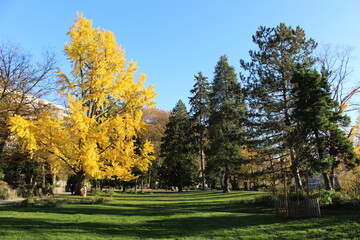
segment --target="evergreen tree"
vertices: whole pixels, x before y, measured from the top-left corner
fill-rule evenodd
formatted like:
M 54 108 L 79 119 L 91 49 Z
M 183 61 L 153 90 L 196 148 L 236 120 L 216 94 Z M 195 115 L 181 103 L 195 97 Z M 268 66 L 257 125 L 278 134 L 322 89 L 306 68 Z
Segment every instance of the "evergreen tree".
M 326 188 L 330 189 L 334 187 L 333 179 L 330 178 L 334 173 L 334 169 L 343 161 L 348 168 L 352 168 L 357 160 L 352 144 L 347 138 L 345 133 L 339 126 L 347 126 L 349 122 L 347 117 L 343 116 L 338 103 L 332 100 L 328 79 L 322 76 L 315 70 L 310 70 L 305 67 L 299 67 L 294 73 L 291 83 L 295 85 L 292 91 L 294 99 L 294 109 L 292 113 L 292 117 L 296 127 L 294 129 L 292 136 L 297 146 L 302 146 L 298 152 L 296 157 L 305 162 L 308 167 L 316 172 L 322 172 Z
M 230 177 L 234 174 L 234 171 L 240 167 L 243 160 L 242 152 L 243 136 L 242 137 L 243 129 L 242 124 L 245 114 L 245 105 L 242 98 L 240 85 L 237 79 L 234 68 L 229 65 L 226 56 L 221 56 L 215 68 L 215 75 L 212 84 L 212 89 L 210 103 L 209 130 L 209 142 L 208 161 L 209 169 L 214 174 L 220 174 L 220 178 L 222 181 L 222 187 L 224 192 L 229 192 L 230 187 L 229 184 Z
M 264 156 L 270 155 L 284 162 L 284 166 L 291 165 L 292 173 L 296 181 L 297 187 L 302 188 L 302 185 L 299 170 L 299 164 L 296 160 L 294 147 L 289 139 L 289 135 L 292 130 L 292 124 L 290 116 L 293 101 L 291 94 L 292 85 L 290 81 L 294 70 L 298 63 L 306 63 L 310 66 L 315 62 L 311 55 L 317 44 L 311 39 L 306 39 L 304 30 L 299 27 L 293 29 L 282 23 L 274 28 L 268 28 L 261 26 L 253 37 L 253 42 L 258 45 L 259 51 L 250 51 L 251 62 L 240 61 L 242 68 L 250 73 L 248 79 L 241 75 L 241 77 L 245 84 L 244 90 L 246 93 L 246 101 L 250 109 L 249 115 L 253 136 L 256 140 L 257 148 Z
M 182 192 L 184 186 L 193 184 L 198 174 L 198 166 L 196 163 L 196 151 L 194 141 L 194 134 L 192 131 L 190 117 L 187 111 L 185 104 L 180 100 L 176 105 L 171 114 L 169 121 L 166 126 L 165 133 L 161 147 L 161 155 L 163 158 L 163 162 L 161 174 L 161 178 L 170 186 L 177 186 L 179 192 Z
M 189 100 L 191 107 L 190 112 L 192 113 L 192 117 L 194 122 L 194 131 L 196 135 L 199 149 L 200 161 L 202 181 L 202 189 L 205 190 L 205 166 L 204 149 L 206 137 L 206 124 L 209 116 L 210 92 L 210 85 L 207 80 L 207 77 L 204 77 L 200 71 L 197 76 L 194 76 L 196 82 L 193 87 L 193 88 L 190 92 L 193 96 L 189 98 Z

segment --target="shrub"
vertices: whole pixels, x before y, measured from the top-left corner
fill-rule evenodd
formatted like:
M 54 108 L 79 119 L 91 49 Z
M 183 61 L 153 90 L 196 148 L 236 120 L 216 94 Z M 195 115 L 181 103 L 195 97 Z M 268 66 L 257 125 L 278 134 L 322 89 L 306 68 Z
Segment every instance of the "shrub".
M 63 200 L 52 199 L 42 200 L 36 200 L 32 197 L 28 197 L 21 202 L 17 204 L 18 207 L 22 207 L 39 208 L 56 208 L 62 206 L 65 201 Z
M 103 191 L 99 189 L 92 189 L 91 191 L 91 195 L 95 197 L 100 197 L 103 193 Z
M 305 191 L 298 191 L 297 193 L 293 193 L 288 195 L 288 200 L 293 201 L 299 201 L 297 200 L 301 201 L 306 200 L 308 199 L 307 194 Z
M 43 203 L 39 206 L 46 208 L 56 208 L 60 207 L 64 204 L 64 200 L 51 199 L 47 199 L 47 200 L 41 202 Z
M 18 204 L 17 205 L 17 206 L 22 207 L 34 207 L 36 206 L 35 201 L 36 200 L 32 197 L 28 197 L 22 201 Z
M 278 199 L 277 198 L 275 195 L 264 195 L 256 197 L 255 198 L 253 201 L 254 205 L 259 205 L 269 207 L 274 207 L 274 201 Z
M 352 199 L 354 200 L 349 200 L 344 202 L 343 205 L 344 208 L 351 209 L 360 209 L 360 199 Z
M 62 202 L 65 202 L 71 204 L 101 204 L 110 200 L 105 197 L 97 197 L 92 196 L 88 197 L 79 197 L 66 199 Z
M 114 192 L 114 191 L 110 189 L 106 189 L 105 192 L 106 196 L 111 198 L 112 196 L 113 198 Z
M 24 198 L 32 197 L 37 196 L 42 196 L 43 190 L 38 186 L 36 187 L 32 185 L 20 185 L 17 189 L 18 195 Z
M 85 198 L 81 199 L 79 203 L 82 204 L 101 204 L 107 201 L 106 198 L 102 197 L 91 197 L 89 198 Z
M 0 186 L 3 185 L 8 185 L 8 183 L 4 181 L 0 181 Z
M 322 189 L 316 192 L 315 192 L 314 196 L 319 199 L 320 205 L 322 206 L 331 205 L 332 203 L 332 195 L 336 192 L 333 190 L 328 190 Z
M 351 171 L 343 171 L 339 174 L 338 178 L 341 186 L 341 191 L 346 194 L 349 198 L 350 199 L 357 199 L 360 195 L 360 166 L 359 166 Z
M 107 201 L 105 198 L 102 197 L 98 198 L 100 197 L 91 199 L 91 201 L 92 199 L 91 204 L 101 204 Z
M 7 183 L 5 184 L 1 184 L 0 187 L 0 199 L 3 200 L 12 200 L 17 198 L 18 197 L 17 190 L 12 189 L 11 187 L 7 185 Z
M 336 192 L 331 196 L 332 202 L 332 206 L 336 207 L 340 207 L 344 205 L 345 201 L 341 193 L 337 192 Z

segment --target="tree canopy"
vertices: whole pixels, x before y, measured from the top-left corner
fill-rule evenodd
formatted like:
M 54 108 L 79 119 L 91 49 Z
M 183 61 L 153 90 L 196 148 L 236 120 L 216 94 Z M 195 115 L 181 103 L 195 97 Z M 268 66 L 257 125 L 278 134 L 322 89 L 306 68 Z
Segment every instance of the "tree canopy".
M 278 26 L 271 28 L 260 26 L 258 30 L 252 38 L 254 43 L 258 46 L 258 50 L 249 52 L 251 58 L 250 62 L 241 61 L 241 67 L 249 73 L 248 78 L 242 77 L 246 97 L 246 101 L 249 107 L 250 126 L 253 132 L 253 138 L 257 139 L 257 144 L 256 148 L 263 153 L 287 162 L 291 165 L 291 171 L 296 180 L 297 187 L 301 188 L 302 184 L 299 172 L 299 167 L 295 157 L 294 148 L 288 138 L 292 128 L 292 124 L 290 114 L 292 110 L 293 97 L 290 92 L 292 88 L 291 80 L 293 72 L 298 64 L 306 63 L 310 66 L 316 61 L 312 56 L 313 51 L 317 45 L 313 39 L 307 39 L 305 35 L 305 31 L 299 27 L 295 29 L 281 22 Z
M 209 130 L 209 148 L 207 153 L 208 159 L 208 170 L 221 175 L 219 177 L 222 181 L 222 187 L 224 192 L 229 192 L 229 182 L 230 178 L 233 174 L 234 168 L 239 168 L 243 159 L 242 151 L 243 139 L 243 123 L 245 116 L 245 105 L 243 102 L 243 97 L 241 94 L 241 89 L 233 67 L 228 64 L 227 56 L 221 56 L 215 68 L 215 75 L 211 86 L 210 103 Z
M 124 50 L 117 45 L 113 32 L 92 28 L 92 22 L 80 14 L 69 31 L 70 43 L 65 44 L 64 51 L 72 65 L 71 75 L 67 76 L 59 68 L 58 73 L 62 93 L 66 95 L 68 100 L 67 113 L 61 118 L 55 116 L 49 112 L 45 112 L 37 119 L 26 119 L 20 116 L 16 116 L 11 119 L 11 130 L 16 133 L 17 139 L 21 141 L 24 147 L 34 155 L 39 155 L 45 152 L 56 157 L 57 161 L 62 161 L 78 176 L 77 194 L 81 193 L 84 178 L 119 178 L 123 180 L 130 180 L 136 178 L 132 173 L 133 166 L 145 171 L 153 159 L 153 147 L 149 141 L 140 147 L 135 144 L 137 135 L 144 130 L 145 124 L 142 120 L 142 107 L 154 105 L 153 99 L 156 95 L 152 86 L 145 88 L 144 83 L 147 77 L 143 74 L 139 75 L 137 83 L 134 79 L 135 73 L 138 69 L 135 62 L 126 62 Z
M 161 177 L 168 186 L 174 186 L 178 187 L 178 191 L 181 192 L 184 186 L 193 184 L 198 176 L 198 167 L 195 156 L 196 152 L 194 137 L 194 133 L 192 131 L 190 118 L 185 105 L 180 99 L 172 111 L 168 122 L 166 126 L 165 134 L 161 148 L 161 155 L 163 158 L 161 174 Z

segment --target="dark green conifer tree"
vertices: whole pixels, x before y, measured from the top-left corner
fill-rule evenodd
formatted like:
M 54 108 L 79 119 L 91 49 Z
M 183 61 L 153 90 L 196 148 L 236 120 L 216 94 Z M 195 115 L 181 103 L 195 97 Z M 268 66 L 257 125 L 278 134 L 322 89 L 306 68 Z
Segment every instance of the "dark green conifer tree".
M 222 188 L 224 192 L 229 192 L 230 188 L 229 183 L 230 178 L 241 166 L 243 159 L 242 151 L 243 141 L 243 128 L 242 124 L 245 116 L 245 106 L 241 92 L 241 88 L 233 67 L 228 64 L 227 56 L 221 56 L 215 68 L 215 75 L 212 83 L 212 87 L 210 97 L 209 136 L 209 149 L 207 154 L 208 162 L 208 166 L 213 175 L 218 174 L 222 182 Z
M 194 123 L 194 132 L 196 135 L 197 142 L 199 150 L 200 162 L 202 181 L 202 190 L 205 190 L 205 161 L 204 150 L 206 142 L 206 127 L 209 115 L 210 93 L 210 85 L 208 81 L 206 76 L 205 78 L 200 71 L 197 76 L 195 74 L 195 83 L 192 90 L 190 92 L 193 96 L 189 98 L 189 102 L 191 106 L 190 112 L 192 115 L 192 120 Z
M 261 26 L 253 37 L 253 42 L 258 46 L 259 50 L 250 52 L 251 61 L 247 63 L 243 60 L 240 61 L 241 67 L 250 73 L 246 79 L 242 74 L 241 78 L 244 83 L 244 91 L 246 94 L 246 102 L 249 107 L 249 117 L 253 134 L 254 142 L 257 146 L 256 150 L 264 155 L 271 155 L 273 159 L 278 159 L 282 161 L 287 165 L 291 165 L 291 170 L 292 174 L 295 178 L 297 187 L 302 188 L 302 184 L 299 171 L 299 164 L 296 160 L 294 147 L 289 139 L 289 135 L 292 130 L 292 124 L 290 116 L 293 101 L 291 93 L 292 85 L 290 81 L 294 70 L 298 63 L 306 63 L 310 66 L 315 62 L 311 55 L 316 46 L 316 44 L 313 39 L 306 39 L 304 30 L 299 27 L 293 29 L 282 23 L 274 28 L 268 28 Z
M 168 186 L 174 186 L 178 187 L 178 191 L 182 192 L 184 186 L 193 184 L 199 175 L 199 167 L 196 161 L 196 154 L 197 152 L 195 144 L 194 135 L 191 125 L 190 117 L 187 111 L 185 104 L 180 100 L 172 111 L 165 130 L 165 135 L 162 142 L 161 149 L 161 156 L 163 160 L 160 176 Z
M 293 85 L 292 93 L 294 100 L 294 107 L 291 116 L 295 126 L 292 136 L 294 146 L 298 146 L 297 157 L 299 162 L 305 161 L 306 166 L 316 172 L 322 172 L 326 189 L 330 189 L 334 188 L 333 176 L 335 168 L 342 162 L 349 168 L 352 168 L 357 160 L 352 144 L 347 138 L 345 133 L 339 126 L 345 127 L 349 124 L 349 120 L 339 109 L 339 104 L 332 99 L 331 92 L 327 78 L 322 76 L 315 70 L 311 70 L 306 67 L 299 67 L 294 73 L 291 82 Z

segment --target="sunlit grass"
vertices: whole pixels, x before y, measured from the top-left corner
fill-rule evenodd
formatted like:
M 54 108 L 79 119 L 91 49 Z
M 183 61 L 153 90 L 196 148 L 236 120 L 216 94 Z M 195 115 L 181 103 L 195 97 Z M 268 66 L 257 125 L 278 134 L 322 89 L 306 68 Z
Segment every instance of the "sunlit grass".
M 319 219 L 293 220 L 286 221 L 275 218 L 272 209 L 256 207 L 241 204 L 241 200 L 249 200 L 264 193 L 244 192 L 236 192 L 228 194 L 223 194 L 219 192 L 188 192 L 184 193 L 159 192 L 155 193 L 135 194 L 126 193 L 126 194 L 115 193 L 111 201 L 100 204 L 89 204 L 91 201 L 83 201 L 80 197 L 70 196 L 62 197 L 62 199 L 72 203 L 65 204 L 57 208 L 23 208 L 7 205 L 0 205 L 0 239 L 333 239 L 360 238 L 360 217 L 354 213 L 348 216 L 335 211 L 336 215 L 332 214 Z

